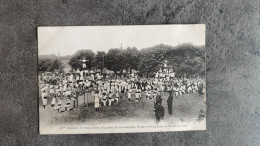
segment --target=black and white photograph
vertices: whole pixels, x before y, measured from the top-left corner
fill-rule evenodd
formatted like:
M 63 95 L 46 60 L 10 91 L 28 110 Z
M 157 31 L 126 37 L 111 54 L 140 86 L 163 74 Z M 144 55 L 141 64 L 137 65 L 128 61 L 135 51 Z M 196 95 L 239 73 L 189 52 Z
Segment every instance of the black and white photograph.
M 38 27 L 38 81 L 39 125 L 39 130 L 40 134 L 70 134 L 113 133 L 155 132 L 206 130 L 206 66 L 205 29 L 205 24 L 176 24 L 174 25 L 131 25 L 109 26 L 59 26 Z

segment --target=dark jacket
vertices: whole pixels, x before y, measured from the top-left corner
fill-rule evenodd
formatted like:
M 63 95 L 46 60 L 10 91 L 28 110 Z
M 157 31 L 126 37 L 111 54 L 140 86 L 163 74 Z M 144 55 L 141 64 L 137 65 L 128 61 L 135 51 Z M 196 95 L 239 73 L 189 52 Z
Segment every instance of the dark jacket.
M 162 98 L 158 97 L 157 96 L 155 104 L 157 105 L 162 103 Z
M 161 105 L 156 105 L 154 111 L 155 109 L 155 115 L 156 119 L 160 119 L 164 117 L 164 107 Z
M 167 103 L 168 105 L 172 105 L 173 101 L 173 96 L 171 94 L 168 98 Z

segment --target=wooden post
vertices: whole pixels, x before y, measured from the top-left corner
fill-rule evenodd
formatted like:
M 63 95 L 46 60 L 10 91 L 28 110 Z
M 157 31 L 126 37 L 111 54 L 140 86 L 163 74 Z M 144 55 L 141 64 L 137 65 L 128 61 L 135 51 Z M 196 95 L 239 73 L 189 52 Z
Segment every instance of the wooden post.
M 88 107 L 88 93 L 87 95 L 87 109 Z
M 78 105 L 78 99 L 79 97 L 77 93 L 77 100 L 76 98 L 77 102 L 77 107 Z
M 84 92 L 84 107 L 85 105 L 85 90 Z

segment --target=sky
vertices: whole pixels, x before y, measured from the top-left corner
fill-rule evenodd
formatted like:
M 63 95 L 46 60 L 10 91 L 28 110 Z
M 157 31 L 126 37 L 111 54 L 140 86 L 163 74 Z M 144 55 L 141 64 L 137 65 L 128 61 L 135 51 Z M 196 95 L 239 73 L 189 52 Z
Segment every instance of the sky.
M 74 54 L 76 51 L 84 49 L 90 49 L 95 52 L 99 51 L 103 51 L 107 52 L 110 48 L 120 48 L 122 43 L 122 48 L 124 49 L 128 47 L 135 47 L 139 50 L 143 48 L 152 47 L 161 44 L 173 46 L 173 47 L 184 43 L 190 43 L 196 46 L 201 46 L 205 45 L 205 29 L 206 29 L 204 24 L 187 24 L 185 25 L 130 25 L 108 26 L 73 26 L 51 27 L 38 27 L 38 54 L 41 55 L 58 54 L 58 51 L 61 56 L 70 55 Z

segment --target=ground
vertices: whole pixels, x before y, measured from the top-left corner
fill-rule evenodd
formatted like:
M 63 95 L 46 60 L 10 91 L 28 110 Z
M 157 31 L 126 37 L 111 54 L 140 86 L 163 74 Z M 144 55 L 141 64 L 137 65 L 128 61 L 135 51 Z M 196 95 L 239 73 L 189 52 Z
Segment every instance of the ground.
M 39 110 L 40 114 L 40 125 L 44 125 L 48 124 L 59 125 L 60 123 L 64 124 L 79 123 L 98 123 L 111 123 L 120 121 L 123 122 L 134 122 L 138 121 L 142 122 L 142 120 L 149 121 L 155 121 L 154 111 L 153 110 L 154 104 L 154 99 L 145 98 L 145 93 L 142 93 L 142 99 L 138 102 L 135 101 L 135 97 L 134 94 L 129 102 L 126 95 L 119 99 L 119 105 L 114 104 L 110 106 L 100 107 L 100 111 L 96 112 L 93 103 L 93 99 L 90 94 L 86 94 L 85 99 L 86 103 L 88 100 L 89 104 L 84 106 L 84 95 L 79 96 L 79 106 L 70 111 L 58 113 L 58 112 L 53 110 L 50 105 L 51 97 L 48 98 L 48 104 L 45 110 L 42 105 L 41 96 L 40 99 L 40 106 Z M 199 122 L 204 119 L 198 118 L 202 109 L 205 114 L 206 108 L 205 103 L 202 95 L 196 94 L 188 94 L 180 96 L 174 97 L 173 104 L 173 114 L 169 116 L 168 112 L 167 99 L 169 95 L 168 93 L 162 93 L 162 104 L 165 110 L 165 115 L 163 121 L 170 123 L 181 122 L 185 123 L 194 122 Z

